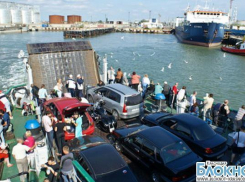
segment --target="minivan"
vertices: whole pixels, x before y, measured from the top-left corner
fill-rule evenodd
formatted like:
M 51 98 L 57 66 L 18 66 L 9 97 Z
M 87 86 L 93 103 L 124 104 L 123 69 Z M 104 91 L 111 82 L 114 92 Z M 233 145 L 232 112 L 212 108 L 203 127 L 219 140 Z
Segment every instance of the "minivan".
M 105 102 L 105 109 L 114 116 L 116 120 L 123 119 L 127 119 L 136 117 L 140 116 L 143 112 L 143 105 L 144 105 L 142 97 L 140 93 L 129 87 L 121 84 L 110 84 L 108 85 L 99 87 L 89 88 L 87 91 L 87 97 L 89 102 L 92 103 L 96 102 L 102 98 Z

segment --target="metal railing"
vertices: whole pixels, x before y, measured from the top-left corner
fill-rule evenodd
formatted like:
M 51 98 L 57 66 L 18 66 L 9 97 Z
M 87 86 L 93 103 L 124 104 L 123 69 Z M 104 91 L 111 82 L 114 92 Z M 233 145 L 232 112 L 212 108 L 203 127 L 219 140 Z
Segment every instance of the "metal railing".
M 87 182 L 96 182 L 94 180 L 86 171 L 75 159 L 73 162 L 73 164 L 74 166 L 80 174 L 84 177 Z

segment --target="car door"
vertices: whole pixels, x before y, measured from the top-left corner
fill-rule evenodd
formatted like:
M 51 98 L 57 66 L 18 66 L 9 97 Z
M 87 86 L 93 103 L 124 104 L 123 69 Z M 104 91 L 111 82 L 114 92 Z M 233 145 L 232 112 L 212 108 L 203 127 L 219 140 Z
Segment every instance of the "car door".
M 181 123 L 177 123 L 177 124 L 174 130 L 173 131 L 178 134 L 179 137 L 183 140 L 190 146 L 192 146 L 194 143 L 193 136 L 192 138 L 192 133 L 189 127 L 185 125 L 184 125 Z
M 142 163 L 147 167 L 151 169 L 151 168 L 155 167 L 156 163 L 155 156 L 156 158 L 156 147 L 149 141 L 145 139 L 143 139 L 143 141 L 141 149 L 142 159 Z
M 134 135 L 124 138 L 123 145 L 124 150 L 130 155 L 134 158 L 139 161 L 141 160 L 141 155 L 140 153 L 143 141 L 143 138 L 137 135 Z
M 107 98 L 106 107 L 109 112 L 112 112 L 113 109 L 118 108 L 119 104 L 120 106 L 120 102 L 121 96 L 119 94 L 114 91 L 108 89 L 108 91 L 105 97 Z

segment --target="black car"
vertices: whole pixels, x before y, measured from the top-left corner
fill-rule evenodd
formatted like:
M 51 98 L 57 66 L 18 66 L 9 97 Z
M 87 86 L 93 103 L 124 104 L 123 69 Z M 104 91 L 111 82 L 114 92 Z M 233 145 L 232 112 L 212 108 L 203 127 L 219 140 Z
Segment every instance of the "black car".
M 142 126 L 127 127 L 123 127 L 119 129 L 113 131 L 112 135 L 116 149 L 125 153 L 142 164 L 151 174 L 152 180 L 156 182 L 163 181 L 189 181 L 195 181 L 195 174 L 196 162 L 200 162 L 202 159 L 189 148 L 181 139 L 164 129 L 160 127 L 148 127 L 144 125 L 140 125 Z
M 227 139 L 218 134 L 204 121 L 196 117 L 189 114 L 181 114 L 173 115 L 166 113 L 157 113 L 155 114 L 151 114 L 146 116 L 142 119 L 142 123 L 151 126 L 160 126 L 165 129 L 169 131 L 182 139 L 186 142 L 193 151 L 203 158 L 207 160 L 216 160 L 221 158 L 224 154 L 228 148 L 226 144 Z
M 76 160 L 96 182 L 113 182 L 111 181 L 120 182 L 137 182 L 136 178 L 130 169 L 127 164 L 122 158 L 112 145 L 104 142 L 100 137 L 87 136 L 83 137 L 79 137 L 78 139 L 74 139 L 72 145 L 77 144 L 77 147 L 74 146 L 72 150 Z M 78 173 L 78 177 L 82 180 L 85 178 Z M 93 143 L 89 143 L 90 140 Z M 81 142 L 79 145 L 79 141 Z

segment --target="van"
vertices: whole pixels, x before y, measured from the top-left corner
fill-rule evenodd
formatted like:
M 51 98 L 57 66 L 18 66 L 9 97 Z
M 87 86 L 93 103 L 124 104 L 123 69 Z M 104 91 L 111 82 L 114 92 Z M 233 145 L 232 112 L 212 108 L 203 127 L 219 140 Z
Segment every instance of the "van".
M 144 111 L 143 106 L 144 105 L 142 97 L 140 93 L 129 87 L 121 84 L 109 84 L 109 85 L 98 87 L 91 88 L 87 90 L 87 97 L 89 102 L 92 103 L 96 102 L 102 98 L 105 102 L 105 109 L 114 116 L 116 120 L 119 120 L 120 118 L 124 119 L 128 119 L 140 116 L 143 112 Z

